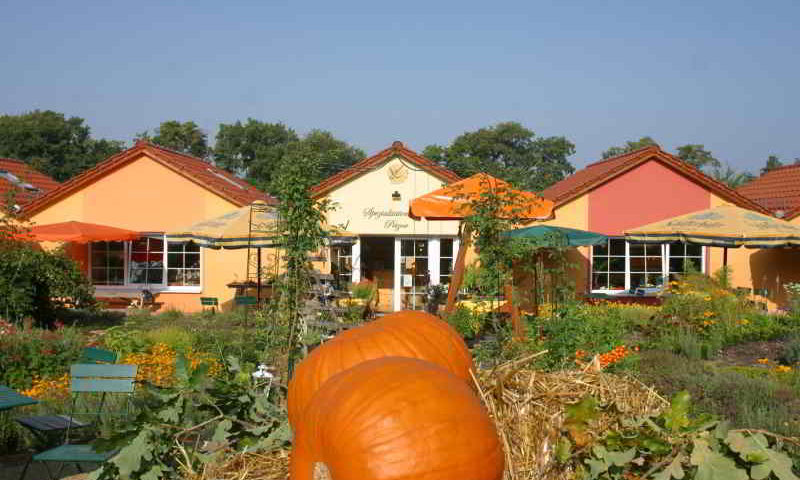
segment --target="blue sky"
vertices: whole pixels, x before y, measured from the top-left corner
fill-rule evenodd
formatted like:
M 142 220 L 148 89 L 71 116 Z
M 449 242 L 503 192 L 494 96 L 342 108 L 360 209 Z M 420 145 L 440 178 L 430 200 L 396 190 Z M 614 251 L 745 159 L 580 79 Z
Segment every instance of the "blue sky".
M 106 1 L 2 2 L 0 8 L 0 113 L 18 113 L 36 108 L 51 109 L 86 118 L 96 136 L 126 140 L 166 119 L 194 120 L 213 137 L 218 124 L 252 117 L 266 121 L 281 121 L 301 132 L 322 127 L 372 153 L 398 139 L 419 150 L 432 143 L 446 144 L 462 132 L 506 120 L 517 120 L 541 135 L 565 135 L 578 146 L 572 161 L 578 167 L 598 158 L 607 147 L 649 134 L 670 150 L 685 143 L 701 143 L 735 167 L 758 170 L 769 153 L 788 160 L 800 155 L 797 138 L 800 121 L 800 39 L 796 27 L 800 9 L 798 1 L 584 2 L 350 1 Z

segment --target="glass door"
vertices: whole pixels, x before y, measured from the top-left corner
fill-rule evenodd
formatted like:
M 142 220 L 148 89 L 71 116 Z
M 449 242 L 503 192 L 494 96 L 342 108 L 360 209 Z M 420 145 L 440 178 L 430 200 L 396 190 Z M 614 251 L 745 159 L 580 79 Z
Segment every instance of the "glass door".
M 401 309 L 421 310 L 425 307 L 427 286 L 430 284 L 428 239 L 401 239 L 400 252 L 400 277 Z

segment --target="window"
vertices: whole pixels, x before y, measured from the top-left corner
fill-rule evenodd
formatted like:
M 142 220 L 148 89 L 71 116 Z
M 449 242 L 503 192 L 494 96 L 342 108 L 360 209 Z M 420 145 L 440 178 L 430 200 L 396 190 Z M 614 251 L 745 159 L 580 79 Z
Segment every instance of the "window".
M 130 243 L 129 280 L 130 284 L 155 284 L 159 285 L 163 283 L 164 265 L 163 259 L 164 241 L 162 237 L 143 237 Z
M 651 244 L 629 243 L 621 238 L 611 238 L 605 244 L 592 247 L 592 269 L 591 290 L 596 291 L 617 291 L 634 290 L 640 287 L 662 286 L 665 278 L 673 279 L 676 274 L 683 273 L 685 264 L 690 263 L 699 271 L 705 271 L 704 247 L 679 242 L 667 244 Z
M 624 290 L 626 283 L 626 243 L 624 239 L 609 239 L 606 244 L 593 247 L 592 270 L 592 290 Z
M 91 255 L 91 277 L 93 285 L 123 285 L 125 282 L 125 247 L 124 242 L 96 242 L 92 244 Z
M 454 264 L 455 248 L 455 244 L 454 239 L 441 238 L 440 241 L 440 260 L 439 283 L 446 285 L 450 283 Z
M 200 248 L 197 244 L 190 242 L 169 242 L 168 247 L 167 274 L 167 284 L 170 286 L 200 286 Z
M 94 242 L 90 244 L 90 272 L 92 283 L 97 286 L 115 286 L 183 291 L 197 291 L 201 285 L 201 251 L 199 246 L 191 242 L 166 242 L 163 234 L 151 234 L 129 242 Z
M 331 249 L 331 273 L 334 277 L 333 281 L 336 288 L 342 290 L 346 288 L 352 281 L 352 245 L 334 245 L 330 247 Z
M 694 245 L 677 242 L 672 243 L 667 246 L 669 250 L 668 275 L 670 280 L 674 280 L 676 275 L 684 272 L 686 263 L 690 263 L 696 271 L 704 271 L 703 252 L 703 247 L 698 245 Z
M 428 258 L 428 239 L 401 239 L 401 255 L 400 259 L 401 275 L 401 301 L 403 309 L 418 310 L 423 309 L 426 299 L 426 291 L 430 281 Z

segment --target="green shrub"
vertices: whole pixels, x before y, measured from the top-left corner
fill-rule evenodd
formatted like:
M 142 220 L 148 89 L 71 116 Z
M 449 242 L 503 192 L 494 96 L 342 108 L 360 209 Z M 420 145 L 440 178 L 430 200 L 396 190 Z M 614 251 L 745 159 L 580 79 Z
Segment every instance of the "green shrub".
M 195 345 L 195 335 L 189 330 L 180 326 L 166 325 L 144 333 L 145 340 L 151 344 L 163 343 L 170 347 L 175 351 L 184 352 Z
M 800 365 L 800 334 L 795 334 L 788 338 L 786 342 L 782 347 L 779 357 L 779 361 L 785 365 Z
M 35 328 L 27 330 L 18 329 L 7 323 L 0 321 L 0 327 L 5 333 L 0 332 L 0 383 L 15 389 L 25 389 L 30 387 L 34 377 L 44 377 L 61 375 L 68 371 L 69 365 L 75 362 L 79 357 L 81 351 L 85 344 L 85 339 L 78 330 L 68 327 L 52 330 Z
M 80 270 L 77 263 L 60 250 L 50 252 L 41 250 L 23 242 L 3 243 L 0 247 L 0 315 L 9 320 L 20 320 L 30 316 L 41 326 L 51 326 L 55 320 L 57 311 L 68 306 L 87 307 L 94 303 L 93 288 L 86 277 Z
M 483 330 L 487 320 L 488 315 L 475 313 L 463 306 L 458 306 L 452 313 L 444 318 L 448 323 L 466 339 L 471 339 L 478 335 Z

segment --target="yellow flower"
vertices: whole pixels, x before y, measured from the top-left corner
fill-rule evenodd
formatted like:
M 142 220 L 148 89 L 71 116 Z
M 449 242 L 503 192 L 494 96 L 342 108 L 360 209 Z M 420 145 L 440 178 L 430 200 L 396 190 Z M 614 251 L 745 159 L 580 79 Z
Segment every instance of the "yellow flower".
M 781 373 L 787 373 L 792 371 L 792 367 L 783 365 L 780 365 L 775 368 L 775 369 L 776 372 Z
M 760 358 L 756 361 L 760 364 L 767 364 L 771 361 L 767 358 Z
M 747 319 L 743 319 L 738 322 L 742 325 L 747 325 L 751 322 Z
M 711 296 L 708 296 L 704 297 L 704 300 L 707 302 L 709 302 L 713 299 L 712 298 Z
M 716 314 L 712 311 L 705 311 L 704 313 L 703 311 L 703 316 L 707 318 L 710 317 L 714 316 Z

